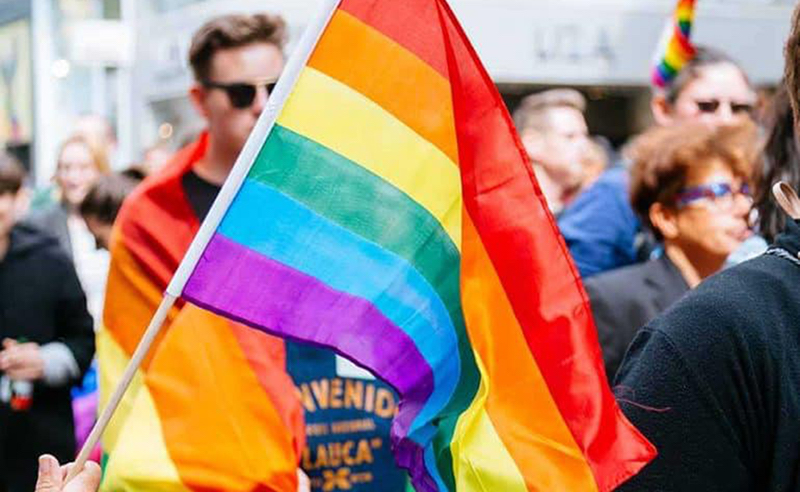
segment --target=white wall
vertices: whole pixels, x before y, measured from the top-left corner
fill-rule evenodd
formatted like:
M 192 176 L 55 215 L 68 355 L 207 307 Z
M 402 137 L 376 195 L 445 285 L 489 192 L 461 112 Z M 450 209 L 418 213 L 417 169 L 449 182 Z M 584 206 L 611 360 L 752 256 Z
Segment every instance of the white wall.
M 654 49 L 675 4 L 675 0 L 451 0 L 451 4 L 490 73 L 497 82 L 543 84 L 582 84 L 624 86 L 647 86 Z M 191 34 L 203 22 L 214 15 L 234 11 L 268 11 L 282 13 L 289 23 L 292 40 L 296 40 L 319 4 L 320 0 L 205 0 L 163 14 L 154 14 L 145 7 L 150 2 L 143 2 L 137 17 L 137 44 L 133 86 L 137 139 L 144 145 L 151 139 L 157 123 L 147 109 L 151 102 L 184 95 L 190 79 L 185 60 Z M 757 84 L 773 84 L 779 80 L 782 69 L 782 45 L 788 30 L 794 0 L 698 0 L 698 11 L 693 33 L 696 42 L 721 48 L 740 61 Z

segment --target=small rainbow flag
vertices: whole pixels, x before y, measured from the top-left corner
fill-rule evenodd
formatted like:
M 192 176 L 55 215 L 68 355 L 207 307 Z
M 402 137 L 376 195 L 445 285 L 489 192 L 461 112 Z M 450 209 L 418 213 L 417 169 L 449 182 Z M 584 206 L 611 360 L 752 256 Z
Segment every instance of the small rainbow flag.
M 658 52 L 663 54 L 658 58 L 652 74 L 652 83 L 659 88 L 665 88 L 677 75 L 680 71 L 696 54 L 696 50 L 690 41 L 691 29 L 695 13 L 695 0 L 679 0 L 672 20 L 668 25 L 664 39 L 660 45 Z
M 611 490 L 651 461 L 656 451 L 622 415 L 607 385 L 586 295 L 533 174 L 501 98 L 445 0 L 342 0 L 331 4 L 289 64 L 271 101 L 168 291 L 205 308 L 270 333 L 330 347 L 368 369 L 395 387 L 402 398 L 391 431 L 396 462 L 409 470 L 417 491 Z

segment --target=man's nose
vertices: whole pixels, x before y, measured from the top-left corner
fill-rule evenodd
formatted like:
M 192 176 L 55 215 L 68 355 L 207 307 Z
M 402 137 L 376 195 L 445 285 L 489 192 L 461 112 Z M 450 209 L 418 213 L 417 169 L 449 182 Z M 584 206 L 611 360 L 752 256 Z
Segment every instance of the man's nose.
M 720 104 L 718 109 L 716 115 L 719 121 L 724 124 L 728 124 L 732 123 L 735 119 L 735 114 L 732 110 L 730 102 L 725 104 Z
M 251 111 L 255 114 L 259 116 L 264 109 L 268 100 L 269 96 L 267 89 L 263 86 L 258 86 L 257 89 L 255 98 L 251 106 Z

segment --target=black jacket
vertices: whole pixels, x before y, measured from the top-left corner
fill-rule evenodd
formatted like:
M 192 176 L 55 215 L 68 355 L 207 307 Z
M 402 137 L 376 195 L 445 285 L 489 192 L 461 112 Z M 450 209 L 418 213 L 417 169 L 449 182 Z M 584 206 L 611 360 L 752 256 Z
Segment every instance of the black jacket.
M 85 298 L 71 260 L 54 237 L 48 236 L 29 226 L 19 224 L 12 229 L 9 250 L 0 263 L 0 338 L 24 339 L 43 345 L 53 342 L 60 342 L 67 346 L 78 365 L 81 375 L 88 369 L 94 353 L 94 336 L 92 319 L 87 310 Z M 64 461 L 72 461 L 75 453 L 74 425 L 70 394 L 70 386 L 75 379 L 60 387 L 49 387 L 42 383 L 35 383 L 32 408 L 25 412 L 12 412 L 6 404 L 0 404 L 0 491 L 6 479 L 8 490 L 33 490 L 31 479 L 35 482 L 37 455 L 47 452 Z M 7 472 L 9 466 L 15 473 Z
M 800 259 L 800 226 L 791 221 L 768 253 L 717 274 L 689 293 L 637 334 L 617 375 L 615 393 L 625 414 L 658 449 L 658 457 L 619 490 L 800 491 Z
M 590 298 L 592 310 L 603 355 L 607 377 L 612 380 L 624 356 L 628 346 L 639 329 L 679 299 L 690 288 L 677 268 L 664 254 L 661 258 L 597 275 L 586 280 L 584 286 Z

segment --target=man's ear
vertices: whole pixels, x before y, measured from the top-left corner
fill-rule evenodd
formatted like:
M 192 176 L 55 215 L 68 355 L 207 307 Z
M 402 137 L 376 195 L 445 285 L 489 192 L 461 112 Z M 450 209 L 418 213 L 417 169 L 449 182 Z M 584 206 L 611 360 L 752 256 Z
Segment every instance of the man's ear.
M 205 88 L 199 83 L 195 82 L 190 86 L 188 94 L 191 102 L 196 111 L 204 118 L 208 118 L 208 112 L 206 104 L 206 99 L 207 93 Z
M 651 100 L 651 111 L 656 124 L 660 126 L 669 126 L 674 122 L 674 118 L 672 115 L 672 107 L 663 94 L 655 94 Z
M 652 226 L 666 239 L 673 239 L 677 237 L 679 233 L 677 223 L 678 219 L 676 210 L 665 206 L 660 203 L 654 203 L 649 210 L 649 216 Z
M 544 144 L 545 144 L 543 136 L 537 131 L 529 129 L 523 131 L 520 136 L 523 145 L 528 155 L 534 163 L 535 162 L 540 161 L 542 154 L 544 151 Z

